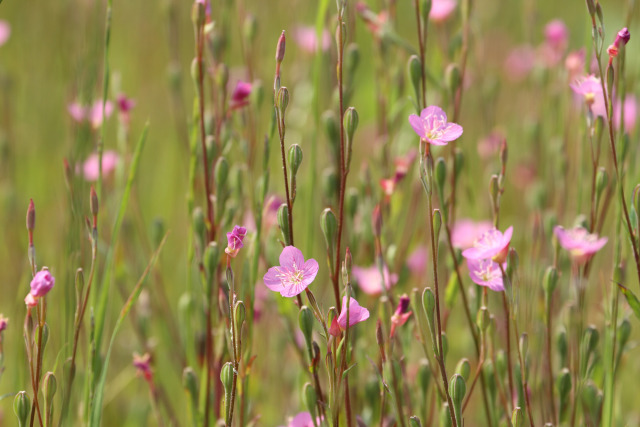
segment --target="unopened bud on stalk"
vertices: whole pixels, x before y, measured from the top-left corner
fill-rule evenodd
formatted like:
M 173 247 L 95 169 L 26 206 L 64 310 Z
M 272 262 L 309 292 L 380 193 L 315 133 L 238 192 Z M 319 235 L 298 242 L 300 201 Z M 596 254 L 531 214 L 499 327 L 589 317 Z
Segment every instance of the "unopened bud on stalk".
M 556 268 L 552 266 L 549 266 L 546 271 L 543 280 L 543 287 L 548 299 L 555 289 L 558 281 L 558 276 Z
M 447 333 L 443 331 L 441 334 L 442 348 L 442 358 L 445 359 L 448 353 L 448 348 L 449 350 L 448 343 L 448 339 L 446 334 Z
M 466 384 L 464 378 L 458 374 L 454 374 L 449 384 L 449 392 L 453 405 L 457 423 L 458 425 L 462 426 L 462 408 L 463 402 L 466 392 Z
M 442 218 L 441 213 L 439 209 L 434 209 L 432 218 L 433 224 L 433 230 L 434 236 L 433 236 L 435 243 L 436 247 L 436 251 L 437 253 L 438 242 L 442 224 Z
M 300 328 L 306 341 L 308 348 L 311 349 L 313 328 L 314 316 L 310 308 L 306 306 L 302 306 L 300 310 L 298 319 Z
M 344 71 L 348 79 L 352 80 L 356 70 L 359 64 L 360 58 L 360 52 L 358 47 L 356 43 L 352 43 L 347 46 L 344 55 Z
M 490 315 L 488 310 L 487 307 L 483 306 L 478 310 L 476 318 L 476 323 L 480 331 L 482 332 L 486 331 L 486 330 L 489 325 L 490 319 Z
M 440 411 L 440 415 L 439 416 L 440 420 L 439 425 L 441 427 L 452 427 L 452 421 L 450 415 L 449 406 L 447 402 L 444 402 Z
M 291 241 L 289 233 L 289 221 L 288 208 L 286 203 L 283 203 L 279 208 L 277 214 L 277 218 L 278 224 L 281 230 L 284 242 L 286 247 L 291 245 Z
M 233 381 L 233 366 L 231 362 L 226 362 L 223 366 L 221 370 L 220 379 L 222 383 L 225 390 L 225 394 L 229 393 L 230 395 Z
M 303 152 L 301 148 L 298 144 L 294 144 L 290 146 L 288 154 L 289 165 L 290 165 L 292 175 L 294 176 L 296 175 L 301 164 L 303 159 Z
M 427 318 L 428 323 L 430 330 L 434 347 L 437 354 L 437 349 L 436 340 L 437 336 L 435 332 L 435 309 L 436 303 L 434 294 L 430 288 L 426 288 L 422 295 L 422 303 L 424 312 Z
M 435 180 L 437 187 L 438 185 L 438 190 L 440 194 L 444 194 L 444 188 L 446 181 L 446 162 L 443 157 L 439 157 L 436 161 L 435 168 Z
M 432 377 L 431 376 L 431 371 L 429 365 L 428 359 L 422 359 L 419 366 L 418 371 L 418 378 L 417 378 L 420 389 L 424 397 L 428 392 Z
M 456 366 L 455 373 L 461 375 L 464 380 L 468 381 L 470 375 L 470 371 L 471 369 L 469 360 L 466 358 L 464 358 L 460 360 Z
M 409 420 L 409 423 L 410 427 L 422 427 L 422 425 L 419 417 L 417 416 L 411 416 Z
M 303 387 L 303 394 L 305 406 L 314 420 L 317 416 L 316 412 L 317 402 L 317 397 L 316 392 L 314 388 L 311 384 L 307 382 Z
M 352 156 L 353 146 L 353 142 L 354 134 L 358 126 L 359 120 L 357 110 L 353 107 L 349 107 L 346 111 L 344 115 L 344 127 L 346 131 L 347 135 L 346 144 L 346 157 L 345 166 L 348 171 L 350 166 Z
M 197 239 L 202 248 L 204 245 L 204 240 L 207 233 L 207 229 L 205 221 L 205 216 L 203 210 L 199 207 L 194 208 L 192 215 L 193 217 L 193 224 Z
M 44 376 L 43 383 L 44 407 L 46 422 L 47 427 L 52 424 L 53 412 L 53 401 L 57 388 L 57 383 L 56 378 L 53 372 L 46 372 L 48 373 Z
M 338 177 L 336 171 L 332 168 L 327 168 L 323 173 L 323 188 L 325 195 L 327 199 L 331 200 L 335 198 L 340 185 Z
M 91 212 L 94 217 L 98 215 L 99 209 L 99 204 L 98 197 L 93 185 L 92 185 L 90 189 L 90 210 Z
M 218 189 L 222 189 L 226 184 L 229 174 L 229 164 L 227 160 L 224 156 L 220 156 L 215 164 L 214 173 L 215 178 Z
M 420 108 L 421 101 L 421 79 L 422 71 L 421 62 L 417 55 L 413 55 L 409 58 L 408 65 L 408 72 L 411 83 L 413 88 L 416 102 Z
M 512 422 L 513 427 L 524 427 L 525 425 L 525 419 L 524 412 L 521 407 L 516 407 L 513 411 L 511 420 Z
M 205 10 L 205 6 L 204 2 L 195 1 L 192 6 L 191 17 L 193 25 L 198 29 L 204 25 L 206 16 Z
M 596 13 L 594 0 L 586 0 L 589 15 L 593 18 L 595 16 L 595 12 Z
M 334 261 L 333 259 L 335 250 L 336 238 L 338 225 L 336 217 L 332 210 L 326 207 L 321 216 L 321 228 L 325 241 L 329 259 L 330 266 L 332 266 Z
M 455 94 L 460 86 L 461 80 L 461 75 L 460 70 L 457 64 L 451 63 L 446 67 L 445 72 L 445 81 L 446 85 L 452 96 Z
M 26 217 L 26 222 L 27 230 L 32 232 L 35 228 L 35 207 L 34 203 L 32 199 L 30 199 Z
M 559 356 L 560 354 L 560 359 L 561 363 L 560 366 L 568 366 L 568 345 L 566 332 L 563 328 L 557 333 L 556 340 L 556 346 Z
M 631 330 L 631 325 L 628 319 L 623 319 L 618 326 L 617 340 L 618 348 L 623 351 L 628 340 L 630 336 Z
M 216 273 L 217 266 L 220 258 L 220 253 L 219 248 L 217 242 L 213 241 L 208 244 L 204 253 L 204 262 L 205 270 L 207 277 L 207 282 L 209 283 L 213 281 L 213 278 Z
M 329 141 L 331 150 L 335 158 L 339 158 L 338 154 L 340 138 L 339 127 L 334 111 L 326 111 L 322 116 L 322 122 Z
M 242 326 L 245 321 L 246 317 L 246 310 L 244 302 L 240 300 L 236 302 L 234 310 L 235 312 L 235 316 L 236 330 L 239 335 L 241 334 Z
M 589 325 L 585 330 L 583 334 L 582 344 L 587 358 L 594 352 L 597 346 L 599 339 L 599 333 L 594 325 Z
M 285 31 L 283 30 L 278 40 L 276 49 L 276 53 L 275 58 L 277 63 L 279 64 L 283 61 L 285 53 L 286 41 L 285 35 Z
M 198 394 L 198 383 L 196 375 L 194 371 L 191 367 L 186 367 L 183 371 L 182 382 L 184 389 L 189 393 L 190 397 L 193 401 L 197 402 Z
M 492 203 L 496 206 L 500 187 L 499 186 L 499 179 L 498 175 L 494 174 L 491 177 L 490 181 L 489 192 L 491 197 Z
M 519 264 L 519 257 L 516 250 L 514 248 L 510 248 L 508 253 L 507 262 L 507 268 L 506 272 L 509 279 L 509 283 L 513 283 L 513 276 L 515 271 L 517 271 Z
M 583 407 L 585 407 L 590 413 L 593 420 L 598 420 L 599 414 L 601 407 L 603 395 L 601 391 L 598 388 L 592 381 L 589 381 L 583 386 L 581 395 Z
M 571 374 L 568 368 L 563 368 L 556 382 L 556 386 L 560 399 L 560 406 L 559 410 L 560 414 L 560 421 L 564 421 L 568 412 L 570 405 L 570 397 L 572 385 L 572 381 Z
M 199 76 L 199 67 L 200 63 L 198 59 L 199 58 L 194 58 L 191 63 L 190 72 L 191 77 L 194 84 L 194 85 L 198 91 L 200 87 Z
M 425 21 L 427 20 L 431 10 L 432 6 L 432 0 L 421 0 L 420 8 L 421 10 L 423 20 Z
M 30 414 L 31 408 L 31 403 L 30 399 L 28 395 L 25 391 L 21 391 L 17 393 L 14 399 L 13 408 L 15 414 L 18 419 L 19 425 L 20 427 L 24 427 L 28 426 L 28 419 Z
M 276 98 L 276 106 L 278 109 L 281 118 L 284 117 L 285 112 L 288 106 L 290 98 L 289 92 L 287 88 L 283 86 L 279 88 Z
M 455 172 L 456 176 L 456 180 L 457 180 L 464 167 L 464 160 L 465 160 L 463 152 L 460 148 L 456 147 L 455 152 L 456 168 Z
M 243 26 L 243 34 L 246 41 L 250 44 L 254 41 L 256 35 L 257 29 L 257 20 L 253 14 L 247 14 L 244 21 Z

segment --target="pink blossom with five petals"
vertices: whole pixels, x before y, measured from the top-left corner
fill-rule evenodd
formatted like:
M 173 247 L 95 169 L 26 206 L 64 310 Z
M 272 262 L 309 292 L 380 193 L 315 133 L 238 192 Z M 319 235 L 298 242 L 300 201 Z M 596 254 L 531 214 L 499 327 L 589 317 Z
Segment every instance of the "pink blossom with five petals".
M 434 145 L 447 145 L 448 143 L 457 139 L 462 135 L 464 129 L 460 125 L 448 122 L 446 114 L 440 107 L 434 106 L 430 106 L 422 110 L 420 116 L 413 114 L 409 116 L 409 121 L 414 130 L 421 138 Z
M 319 270 L 319 265 L 315 259 L 304 260 L 302 252 L 294 246 L 287 246 L 283 250 L 279 258 L 280 266 L 271 267 L 264 276 L 263 280 L 266 286 L 273 291 L 278 292 L 284 297 L 293 297 L 304 291 L 314 280 Z
M 461 253 L 465 258 L 473 260 L 487 259 L 502 263 L 506 260 L 513 231 L 513 227 L 511 226 L 505 230 L 504 234 L 497 229 L 493 228 L 480 235 L 471 248 L 465 250 Z

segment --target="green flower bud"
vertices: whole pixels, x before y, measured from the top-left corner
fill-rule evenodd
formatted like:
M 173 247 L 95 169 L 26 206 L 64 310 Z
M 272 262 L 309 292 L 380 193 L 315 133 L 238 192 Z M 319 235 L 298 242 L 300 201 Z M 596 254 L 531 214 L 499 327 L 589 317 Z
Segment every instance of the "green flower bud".
M 598 419 L 599 420 L 601 405 L 602 405 L 603 395 L 602 391 L 598 389 L 598 388 L 592 381 L 588 381 L 582 388 L 582 392 L 581 394 L 583 407 L 587 409 L 589 413 L 591 418 L 595 425 L 599 425 Z
M 449 406 L 447 402 L 444 402 L 440 411 L 439 418 L 439 426 L 442 427 L 452 427 L 452 422 L 449 410 Z
M 456 93 L 461 83 L 461 75 L 460 70 L 457 64 L 451 63 L 446 67 L 445 72 L 445 83 L 447 88 L 452 96 Z
M 360 58 L 360 52 L 358 47 L 356 43 L 351 43 L 346 47 L 344 54 L 344 71 L 349 81 L 352 80 L 356 70 L 359 64 Z
M 216 272 L 220 257 L 220 253 L 219 248 L 217 242 L 214 241 L 209 243 L 205 250 L 204 256 L 204 260 L 205 270 L 207 277 L 207 283 L 212 282 Z
M 289 166 L 290 166 L 292 175 L 295 176 L 298 171 L 303 159 L 303 153 L 301 148 L 298 144 L 294 144 L 290 146 L 288 154 Z
M 339 187 L 339 180 L 335 170 L 332 168 L 327 168 L 323 173 L 323 188 L 325 196 L 327 199 L 331 200 L 335 198 L 337 194 Z
M 288 208 L 286 203 L 283 203 L 279 208 L 277 214 L 277 219 L 282 235 L 286 247 L 291 245 L 291 240 L 289 234 L 289 221 Z
M 298 319 L 300 328 L 305 338 L 307 345 L 309 349 L 311 349 L 314 318 L 314 316 L 310 308 L 306 306 L 302 306 L 300 310 Z
M 436 355 L 439 354 L 437 340 L 435 318 L 435 307 L 436 303 L 434 294 L 430 288 L 426 288 L 422 295 L 422 304 L 424 312 L 426 316 L 431 335 L 433 348 Z
M 446 162 L 443 157 L 439 157 L 436 161 L 435 168 L 435 180 L 437 187 L 438 185 L 438 190 L 440 194 L 444 194 L 444 188 L 446 181 Z
M 410 427 L 422 427 L 421 421 L 420 421 L 419 417 L 415 416 L 411 416 L 409 420 L 409 423 Z
M 220 379 L 222 383 L 226 393 L 230 393 L 232 388 L 233 380 L 233 366 L 231 362 L 226 362 L 223 366 L 221 370 Z
M 43 393 L 45 400 L 45 406 L 47 403 L 51 404 L 57 390 L 57 381 L 55 376 L 53 372 L 47 372 L 44 377 L 43 382 Z
M 560 421 L 565 421 L 570 405 L 570 396 L 571 392 L 572 384 L 571 374 L 568 368 L 563 368 L 556 382 L 556 387 L 558 391 L 560 398 L 560 406 L 559 410 L 560 414 Z
M 356 188 L 348 188 L 346 194 L 346 198 L 345 203 L 346 207 L 346 211 L 349 218 L 353 218 L 357 211 L 359 198 L 359 194 Z
M 205 11 L 205 6 L 203 2 L 194 2 L 192 6 L 191 17 L 193 25 L 197 28 L 201 28 L 204 25 L 206 16 Z
M 217 160 L 214 171 L 216 183 L 216 186 L 220 189 L 226 184 L 229 173 L 229 164 L 225 157 L 221 156 Z
M 548 300 L 555 289 L 557 285 L 558 280 L 558 276 L 556 268 L 552 266 L 549 266 L 546 271 L 543 280 L 543 289 Z
M 229 78 L 229 70 L 226 64 L 222 63 L 217 66 L 215 76 L 215 81 L 218 86 L 221 90 L 225 90 L 228 84 Z
M 568 366 L 568 344 L 566 332 L 563 328 L 557 333 L 556 340 L 556 348 L 559 354 L 561 362 L 560 366 Z
M 455 373 L 461 375 L 464 380 L 468 382 L 470 374 L 471 369 L 469 360 L 466 358 L 462 358 L 458 363 L 455 370 Z
M 332 266 L 334 259 L 334 254 L 335 250 L 336 240 L 338 225 L 336 217 L 332 210 L 329 208 L 325 208 L 321 216 L 321 229 L 324 237 L 327 250 L 329 265 Z
M 353 147 L 354 139 L 354 134 L 358 126 L 359 119 L 357 111 L 354 107 L 349 107 L 346 111 L 344 117 L 344 127 L 346 131 L 347 136 L 346 141 L 346 152 L 345 167 L 347 171 L 350 169 Z
M 198 382 L 197 377 L 194 371 L 191 367 L 187 367 L 183 369 L 182 383 L 184 388 L 188 393 L 193 401 L 197 404 L 198 394 Z
M 525 417 L 523 409 L 520 407 L 516 407 L 513 411 L 511 420 L 512 422 L 513 427 L 524 427 L 525 425 Z
M 338 121 L 335 114 L 330 110 L 323 113 L 322 118 L 322 123 L 323 123 L 325 132 L 328 138 L 332 154 L 335 159 L 339 159 L 340 131 Z
M 526 365 L 526 361 L 528 353 L 528 346 L 529 344 L 528 335 L 526 332 L 521 334 L 519 341 L 519 349 L 523 359 L 524 360 Z
M 417 380 L 421 391 L 424 397 L 428 392 L 432 377 L 431 371 L 429 365 L 428 359 L 422 359 L 420 362 Z
M 421 0 L 420 9 L 422 14 L 422 18 L 425 22 L 427 20 L 432 6 L 432 0 Z
M 478 311 L 476 318 L 476 323 L 480 331 L 482 332 L 486 331 L 487 327 L 489 326 L 490 320 L 490 314 L 487 308 L 488 307 L 482 306 Z
M 462 407 L 464 399 L 466 392 L 466 384 L 464 378 L 458 374 L 454 374 L 449 384 L 449 392 L 453 405 L 457 423 L 458 425 L 462 426 Z
M 455 177 L 457 182 L 457 180 L 464 167 L 465 163 L 465 158 L 463 152 L 460 148 L 456 148 L 455 151 L 456 170 L 455 171 L 456 176 Z
M 238 334 L 241 334 L 242 326 L 246 319 L 246 310 L 244 302 L 240 300 L 236 302 L 234 310 L 235 321 L 236 325 L 236 330 Z
M 445 332 L 442 332 L 441 336 L 442 344 L 442 358 L 445 359 L 448 353 L 448 348 L 449 350 L 448 344 L 448 340 L 447 336 Z
M 278 109 L 281 118 L 284 117 L 287 108 L 290 100 L 290 96 L 287 87 L 282 86 L 278 91 L 276 98 L 276 106 Z
M 306 407 L 308 411 L 311 415 L 314 420 L 317 416 L 316 412 L 317 402 L 317 398 L 316 391 L 313 386 L 309 383 L 305 383 L 303 387 L 303 392 L 304 402 Z
M 243 34 L 245 39 L 248 43 L 246 44 L 252 44 L 255 38 L 257 30 L 257 21 L 254 15 L 248 13 L 244 20 L 243 27 Z
M 631 330 L 631 325 L 628 319 L 623 319 L 618 326 L 617 340 L 618 348 L 623 351 L 628 340 L 630 336 Z
M 207 231 L 205 216 L 203 211 L 199 206 L 193 209 L 192 218 L 194 231 L 196 235 L 196 239 L 201 247 L 204 247 Z
M 29 425 L 29 417 L 31 409 L 31 402 L 29 397 L 25 391 L 21 391 L 17 393 L 14 399 L 13 409 L 15 414 L 18 419 L 19 425 L 21 427 L 25 427 Z
M 421 83 L 422 69 L 421 62 L 417 55 L 413 55 L 409 58 L 408 65 L 408 70 L 409 78 L 411 82 L 414 92 L 415 99 L 419 107 L 422 99 L 421 94 Z
M 438 243 L 442 224 L 442 218 L 441 213 L 439 209 L 434 209 L 432 219 L 433 223 L 433 227 L 434 239 L 436 243 L 436 253 L 437 251 L 437 241 Z
M 603 167 L 599 167 L 597 172 L 596 179 L 596 206 L 598 205 L 600 200 L 601 200 L 601 196 L 603 192 L 606 188 L 608 184 L 608 175 L 607 171 Z

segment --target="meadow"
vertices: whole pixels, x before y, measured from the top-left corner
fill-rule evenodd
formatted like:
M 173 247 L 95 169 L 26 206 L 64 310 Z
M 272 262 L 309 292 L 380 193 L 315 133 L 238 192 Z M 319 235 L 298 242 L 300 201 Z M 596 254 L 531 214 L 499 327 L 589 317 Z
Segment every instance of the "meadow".
M 640 426 L 638 399 L 640 302 L 640 49 L 640 7 L 635 0 L 536 1 L 464 0 L 163 0 L 159 2 L 104 0 L 62 0 L 40 4 L 0 0 L 0 307 L 0 426 L 369 426 Z

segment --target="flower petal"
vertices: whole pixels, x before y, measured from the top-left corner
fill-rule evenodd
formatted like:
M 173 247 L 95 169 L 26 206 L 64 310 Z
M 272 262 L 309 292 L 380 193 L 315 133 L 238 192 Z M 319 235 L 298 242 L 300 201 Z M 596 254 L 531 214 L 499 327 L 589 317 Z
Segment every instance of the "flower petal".
M 420 118 L 424 120 L 430 117 L 432 117 L 436 119 L 442 123 L 447 123 L 447 116 L 444 110 L 437 106 L 429 106 L 424 108 L 421 113 Z
M 443 131 L 443 133 L 438 139 L 441 141 L 445 141 L 449 142 L 457 139 L 463 134 L 463 130 L 462 126 L 454 123 L 448 123 Z
M 303 268 L 303 281 L 307 286 L 311 284 L 315 278 L 318 272 L 319 268 L 318 262 L 314 259 L 309 259 L 304 263 Z
M 283 250 L 279 258 L 279 262 L 282 267 L 292 270 L 296 269 L 302 269 L 304 265 L 304 258 L 302 252 L 297 248 L 293 246 L 286 246 Z
M 279 275 L 280 267 L 271 267 L 263 277 L 264 284 L 272 291 L 280 292 L 284 287 L 281 280 L 278 276 Z
M 416 115 L 413 114 L 409 116 L 409 122 L 416 133 L 422 138 L 426 138 L 426 134 L 424 124 L 421 118 Z

